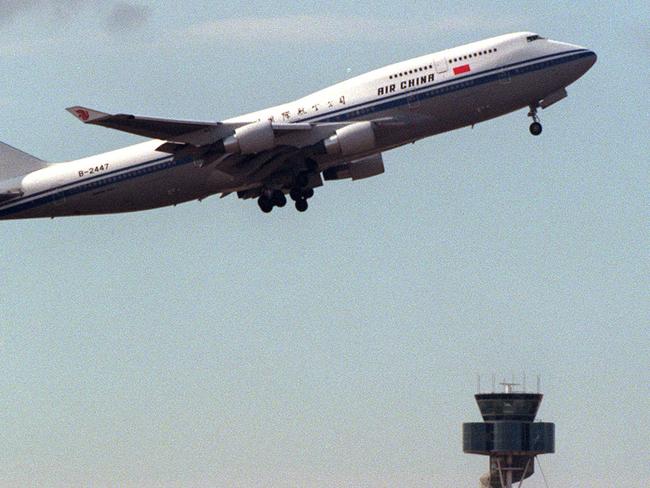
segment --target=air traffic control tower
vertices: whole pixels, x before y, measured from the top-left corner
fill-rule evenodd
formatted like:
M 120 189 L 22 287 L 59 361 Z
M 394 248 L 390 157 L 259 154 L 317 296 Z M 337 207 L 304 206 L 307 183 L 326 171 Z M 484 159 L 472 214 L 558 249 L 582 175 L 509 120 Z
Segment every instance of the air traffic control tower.
M 519 385 L 512 383 L 501 383 L 505 388 L 505 393 L 481 393 L 474 395 L 484 421 L 480 423 L 463 423 L 463 449 L 465 453 L 489 456 L 490 464 L 490 472 L 481 478 L 481 488 L 511 488 L 515 482 L 522 486 L 524 480 L 533 474 L 536 455 L 554 453 L 554 423 L 534 422 L 543 397 L 540 393 L 515 392 L 514 388 Z

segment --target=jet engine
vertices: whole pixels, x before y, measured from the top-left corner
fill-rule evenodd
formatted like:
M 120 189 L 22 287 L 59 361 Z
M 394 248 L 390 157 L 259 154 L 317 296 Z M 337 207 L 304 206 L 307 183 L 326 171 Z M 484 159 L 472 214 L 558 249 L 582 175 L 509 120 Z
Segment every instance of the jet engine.
M 263 151 L 272 149 L 275 145 L 275 137 L 271 121 L 267 120 L 249 124 L 236 129 L 234 135 L 228 137 L 223 140 L 224 152 L 236 154 L 255 154 Z
M 332 155 L 353 155 L 368 151 L 374 148 L 376 144 L 375 135 L 372 123 L 368 121 L 356 122 L 337 130 L 334 135 L 330 137 L 323 142 L 326 153 Z

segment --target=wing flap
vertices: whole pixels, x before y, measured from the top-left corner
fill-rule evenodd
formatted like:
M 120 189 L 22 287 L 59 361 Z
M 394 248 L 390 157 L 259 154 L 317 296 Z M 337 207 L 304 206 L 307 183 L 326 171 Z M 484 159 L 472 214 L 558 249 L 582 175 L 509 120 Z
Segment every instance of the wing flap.
M 385 170 L 382 153 L 377 153 L 366 157 L 353 160 L 327 169 L 323 172 L 323 176 L 326 181 L 331 180 L 339 180 L 348 178 L 354 180 L 359 180 L 383 174 Z

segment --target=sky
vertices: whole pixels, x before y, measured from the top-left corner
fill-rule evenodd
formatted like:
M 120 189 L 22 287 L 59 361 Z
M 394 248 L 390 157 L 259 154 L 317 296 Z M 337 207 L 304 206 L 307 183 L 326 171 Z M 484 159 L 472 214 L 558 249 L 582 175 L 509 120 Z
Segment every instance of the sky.
M 589 73 L 569 88 L 569 98 L 541 113 L 544 135 L 531 138 L 525 110 L 385 153 L 386 174 L 368 180 L 333 182 L 318 190 L 305 215 L 288 207 L 265 216 L 254 202 L 217 198 L 129 215 L 0 222 L 0 487 L 422 487 L 475 486 L 487 467 L 486 458 L 462 454 L 461 423 L 481 420 L 473 398 L 479 373 L 485 390 L 492 380 L 527 374 L 529 388 L 539 373 L 545 398 L 538 418 L 556 423 L 556 453 L 540 459 L 549 486 L 647 488 L 650 484 L 650 213 L 648 64 L 650 8 L 646 2 L 407 2 L 156 2 L 0 0 L 0 140 L 48 160 L 64 161 L 140 142 L 142 138 L 81 124 L 63 110 L 70 105 L 175 118 L 219 120 L 287 101 L 376 67 L 499 34 L 525 30 L 595 49 L 600 59 Z M 525 486 L 545 486 L 538 472 Z

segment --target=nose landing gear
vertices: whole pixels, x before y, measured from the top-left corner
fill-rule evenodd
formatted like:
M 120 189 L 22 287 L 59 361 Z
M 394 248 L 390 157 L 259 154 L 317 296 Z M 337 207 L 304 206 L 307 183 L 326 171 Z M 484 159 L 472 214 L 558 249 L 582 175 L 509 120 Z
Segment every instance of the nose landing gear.
M 542 132 L 543 129 L 537 114 L 538 105 L 531 105 L 530 110 L 528 114 L 533 120 L 529 128 L 530 132 L 533 136 L 539 136 Z

